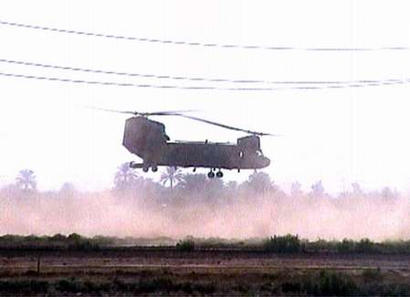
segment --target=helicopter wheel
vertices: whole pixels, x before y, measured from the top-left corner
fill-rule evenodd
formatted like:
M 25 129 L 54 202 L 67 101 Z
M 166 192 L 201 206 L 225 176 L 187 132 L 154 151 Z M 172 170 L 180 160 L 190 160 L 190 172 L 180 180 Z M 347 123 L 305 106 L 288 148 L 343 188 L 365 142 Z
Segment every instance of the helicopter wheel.
M 216 177 L 221 178 L 223 177 L 223 172 L 221 171 L 219 171 L 216 173 Z
M 158 167 L 156 166 L 152 166 L 152 169 L 151 167 L 152 172 L 157 172 L 158 171 Z
M 211 170 L 208 174 L 208 178 L 212 179 L 213 178 L 215 177 L 215 173 L 212 171 Z
M 143 172 L 148 172 L 149 168 L 150 167 L 144 167 L 142 168 Z

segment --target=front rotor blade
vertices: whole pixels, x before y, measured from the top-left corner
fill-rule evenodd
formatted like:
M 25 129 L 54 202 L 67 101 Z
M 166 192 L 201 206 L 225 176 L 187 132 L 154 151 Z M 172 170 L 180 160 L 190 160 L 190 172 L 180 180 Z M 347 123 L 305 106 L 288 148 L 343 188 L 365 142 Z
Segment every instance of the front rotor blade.
M 86 106 L 86 108 L 90 109 L 103 111 L 108 112 L 118 113 L 125 114 L 131 114 L 135 115 L 138 113 L 131 111 L 117 110 L 101 108 L 90 106 Z
M 200 118 L 183 114 L 182 112 L 192 112 L 196 110 L 181 110 L 169 111 L 147 112 L 129 111 L 125 111 L 109 109 L 92 107 L 87 107 L 89 108 L 108 112 L 112 112 L 124 114 L 131 114 L 137 116 L 137 115 L 144 116 L 177 116 L 187 118 L 193 120 L 203 122 L 212 125 L 232 130 L 260 136 L 280 136 L 280 135 L 261 132 L 251 131 L 252 130 L 243 129 L 227 125 Z
M 89 106 L 86 107 L 88 108 L 102 111 L 111 112 L 125 114 L 139 115 L 143 116 L 158 115 L 172 115 L 179 114 L 185 112 L 192 112 L 196 110 L 182 110 L 168 111 L 148 112 L 130 111 L 118 110 L 101 108 Z

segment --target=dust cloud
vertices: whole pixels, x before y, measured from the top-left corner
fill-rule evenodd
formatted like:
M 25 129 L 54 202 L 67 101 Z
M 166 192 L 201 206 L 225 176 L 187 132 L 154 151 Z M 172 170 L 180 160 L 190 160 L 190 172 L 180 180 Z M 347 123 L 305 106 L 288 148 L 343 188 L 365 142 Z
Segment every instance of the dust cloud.
M 58 192 L 21 194 L 11 193 L 4 190 L 0 192 L 0 234 L 46 235 L 78 233 L 85 236 L 100 235 L 122 237 L 141 237 L 152 238 L 162 236 L 178 239 L 190 235 L 203 238 L 216 237 L 230 239 L 242 239 L 289 234 L 296 234 L 303 238 L 313 240 L 320 239 L 355 239 L 368 238 L 375 241 L 403 239 L 410 239 L 409 197 L 398 196 L 386 197 L 379 193 L 370 194 L 366 193 L 350 194 L 334 197 L 324 194 L 316 196 L 312 193 L 299 193 L 290 195 L 278 190 L 258 194 L 240 189 L 234 190 L 225 190 L 219 195 L 210 197 L 198 191 L 194 194 L 163 188 L 161 193 L 145 192 L 121 194 L 114 191 L 95 193 L 66 193 Z

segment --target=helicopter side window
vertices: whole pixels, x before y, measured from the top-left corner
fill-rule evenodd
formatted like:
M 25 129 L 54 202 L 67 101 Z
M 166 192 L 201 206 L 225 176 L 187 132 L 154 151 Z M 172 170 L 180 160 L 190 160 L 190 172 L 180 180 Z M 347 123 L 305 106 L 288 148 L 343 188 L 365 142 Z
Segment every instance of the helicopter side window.
M 245 152 L 241 151 L 239 153 L 239 158 L 243 159 L 244 157 L 244 153 Z

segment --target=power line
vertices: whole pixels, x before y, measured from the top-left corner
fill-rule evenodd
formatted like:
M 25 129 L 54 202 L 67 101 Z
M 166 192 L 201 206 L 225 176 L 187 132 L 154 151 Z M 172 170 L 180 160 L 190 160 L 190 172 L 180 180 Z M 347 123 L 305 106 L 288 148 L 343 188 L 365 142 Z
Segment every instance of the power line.
M 7 63 L 11 64 L 29 66 L 53 69 L 66 70 L 71 71 L 91 73 L 113 75 L 133 77 L 137 77 L 161 79 L 169 79 L 181 81 L 186 80 L 190 81 L 219 82 L 237 83 L 246 84 L 273 84 L 282 85 L 286 84 L 293 85 L 303 85 L 330 84 L 347 84 L 378 83 L 387 81 L 388 82 L 401 81 L 396 79 L 380 80 L 365 80 L 343 81 L 281 81 L 259 80 L 236 79 L 218 78 L 191 77 L 187 76 L 176 76 L 152 74 L 147 74 L 124 72 L 102 70 L 67 66 L 55 65 L 24 61 L 13 60 L 0 58 L 0 63 Z
M 346 52 L 357 51 L 373 51 L 396 50 L 409 50 L 410 48 L 406 46 L 385 47 L 371 48 L 352 48 L 338 47 L 334 48 L 326 47 L 313 47 L 303 48 L 283 46 L 274 46 L 252 45 L 228 44 L 183 41 L 167 40 L 150 38 L 119 35 L 89 32 L 43 26 L 11 22 L 0 20 L 0 25 L 5 25 L 23 28 L 62 33 L 104 38 L 125 40 L 142 42 L 162 44 L 193 46 L 213 48 L 249 49 L 286 51 L 289 50 L 314 51 Z
M 112 86 L 129 87 L 145 88 L 168 89 L 197 90 L 207 90 L 230 91 L 270 91 L 293 90 L 312 90 L 331 89 L 352 88 L 371 87 L 375 86 L 392 85 L 410 83 L 410 77 L 403 80 L 386 81 L 375 83 L 352 84 L 344 85 L 309 86 L 296 86 L 280 88 L 276 88 L 268 87 L 264 88 L 254 87 L 236 87 L 232 88 L 226 87 L 202 86 L 189 86 L 167 85 L 143 84 L 100 81 L 79 80 L 63 78 L 40 76 L 22 74 L 6 73 L 0 72 L 0 76 L 30 79 L 52 81 L 74 83 L 80 84 Z

